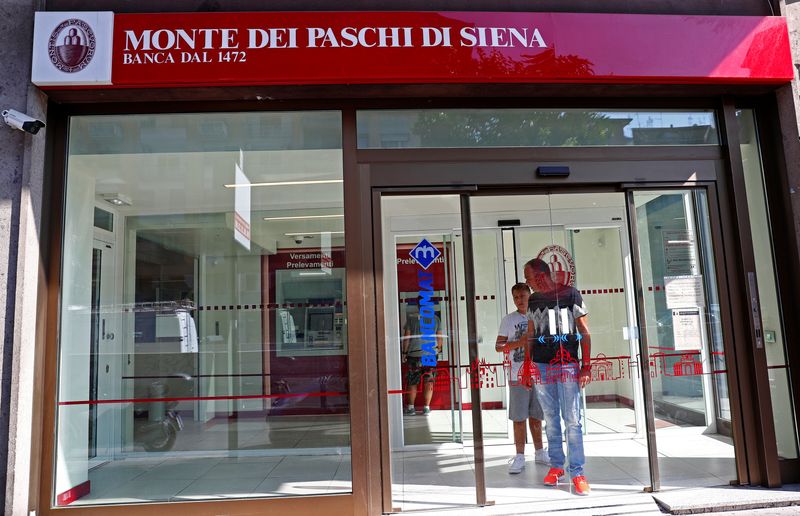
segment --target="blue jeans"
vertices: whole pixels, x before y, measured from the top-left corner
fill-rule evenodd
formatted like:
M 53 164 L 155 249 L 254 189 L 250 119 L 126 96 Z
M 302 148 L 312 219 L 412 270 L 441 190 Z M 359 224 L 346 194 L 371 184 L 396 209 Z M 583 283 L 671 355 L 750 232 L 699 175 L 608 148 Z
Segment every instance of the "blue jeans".
M 536 363 L 541 374 L 542 383 L 535 384 L 538 399 L 543 410 L 550 463 L 551 467 L 563 469 L 566 459 L 562 443 L 562 428 L 561 423 L 562 417 L 566 428 L 569 464 L 566 469 L 572 478 L 583 475 L 583 467 L 585 462 L 580 411 L 581 405 L 580 389 L 578 381 L 579 369 L 576 364 L 569 364 L 552 366 L 544 363 Z M 574 381 L 561 381 L 561 367 L 565 371 L 569 369 L 569 375 Z M 555 377 L 557 381 L 545 383 L 548 376 Z

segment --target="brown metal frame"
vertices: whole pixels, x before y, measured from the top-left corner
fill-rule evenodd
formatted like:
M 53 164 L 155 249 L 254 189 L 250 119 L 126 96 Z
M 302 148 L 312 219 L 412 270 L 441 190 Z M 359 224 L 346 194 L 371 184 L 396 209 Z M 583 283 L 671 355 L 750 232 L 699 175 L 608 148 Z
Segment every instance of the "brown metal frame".
M 754 416 L 752 423 L 745 428 L 747 434 L 755 432 L 752 440 L 754 445 L 746 447 L 750 474 L 750 483 L 779 488 L 781 483 L 770 394 L 765 350 L 763 344 L 760 309 L 755 271 L 755 259 L 751 234 L 742 160 L 739 141 L 738 126 L 735 115 L 735 103 L 729 99 L 722 99 L 720 117 L 724 146 L 727 151 L 727 178 L 719 183 L 727 187 L 732 204 L 729 211 L 736 222 L 736 231 L 727 224 L 723 224 L 723 232 L 727 234 L 727 242 L 738 242 L 739 254 L 728 259 L 735 262 L 729 272 L 746 295 L 736 297 L 731 302 L 737 314 L 734 337 L 737 344 L 736 356 L 743 359 L 737 361 L 739 368 L 739 387 L 742 391 L 741 401 L 745 406 L 743 412 Z
M 772 241 L 780 308 L 784 308 L 782 318 L 785 343 L 797 342 L 800 337 L 800 319 L 790 316 L 786 307 L 796 306 L 796 290 L 790 286 L 800 285 L 800 258 L 798 238 L 793 221 L 791 193 L 792 189 L 788 179 L 787 163 L 783 148 L 783 141 L 796 140 L 798 136 L 796 125 L 790 134 L 782 135 L 774 95 L 751 99 L 737 100 L 736 106 L 753 109 L 756 117 L 757 136 L 761 154 L 766 194 L 770 208 L 768 214 L 770 227 L 773 237 Z M 799 425 L 797 409 L 800 398 L 800 347 L 786 345 L 786 357 L 794 415 L 796 439 Z M 779 459 L 782 483 L 794 483 L 800 481 L 800 458 L 790 459 Z
M 32 451 L 32 460 L 40 467 L 36 508 L 42 515 L 64 510 L 78 514 L 137 514 L 143 511 L 168 510 L 176 514 L 245 514 L 266 510 L 300 515 L 329 511 L 334 514 L 372 514 L 391 511 L 391 478 L 385 398 L 385 352 L 379 344 L 384 337 L 381 262 L 374 259 L 379 248 L 380 220 L 373 209 L 380 196 L 372 188 L 424 189 L 436 186 L 451 190 L 476 184 L 481 190 L 475 194 L 519 193 L 519 187 L 597 191 L 599 187 L 619 190 L 621 182 L 648 187 L 654 178 L 674 184 L 687 181 L 686 171 L 692 168 L 694 181 L 717 181 L 719 227 L 712 235 L 716 249 L 752 249 L 752 241 L 742 236 L 749 231 L 749 222 L 741 209 L 743 192 L 735 142 L 730 100 L 721 105 L 713 98 L 654 99 L 637 90 L 639 98 L 612 98 L 619 86 L 596 93 L 606 98 L 559 98 L 559 107 L 646 108 L 718 108 L 725 146 L 717 147 L 541 148 L 356 150 L 355 110 L 365 108 L 419 108 L 421 92 L 457 93 L 459 89 L 422 86 L 401 88 L 410 99 L 349 101 L 357 92 L 340 87 L 339 100 L 264 102 L 255 100 L 255 88 L 240 98 L 246 100 L 208 103 L 201 100 L 218 97 L 220 90 L 198 90 L 192 102 L 51 105 L 50 120 L 53 151 L 51 182 L 52 193 L 47 277 L 43 278 L 48 296 L 40 305 L 40 312 L 48 314 L 44 332 L 41 408 L 42 447 Z M 57 330 L 62 248 L 61 233 L 69 115 L 107 114 L 315 110 L 341 110 L 343 118 L 344 186 L 349 332 L 349 360 L 353 495 L 344 495 L 247 500 L 157 503 L 51 509 L 57 382 Z M 732 349 L 728 356 L 740 358 L 728 373 L 740 483 L 775 485 L 780 482 L 777 457 L 765 443 L 772 423 L 769 393 L 754 377 L 756 369 L 765 365 L 762 359 L 748 360 L 753 335 L 743 321 L 749 312 L 742 302 L 744 269 L 735 252 L 725 252 L 717 261 L 721 302 L 729 308 L 722 321 Z M 424 107 L 552 107 L 553 98 L 500 98 L 431 99 Z M 541 164 L 569 164 L 573 172 L 568 179 L 545 182 L 535 177 L 535 167 Z M 66 92 L 64 100 L 135 99 L 124 92 Z M 798 394 L 798 351 L 789 356 L 796 399 Z M 145 99 L 173 100 L 171 92 L 146 92 Z M 312 88 L 288 96 L 299 99 L 324 96 Z M 642 166 L 647 162 L 651 174 L 621 173 Z M 748 421 L 757 420 L 759 431 L 743 423 L 745 414 Z M 790 268 L 792 278 L 798 278 L 797 267 Z M 739 228 L 727 214 L 735 214 Z M 709 195 L 710 209 L 716 200 Z
M 369 308 L 375 306 L 371 281 L 358 271 L 371 268 L 371 250 L 355 245 L 346 246 L 349 323 L 348 327 L 351 442 L 360 443 L 352 447 L 353 493 L 307 497 L 288 497 L 218 501 L 156 502 L 132 504 L 63 507 L 52 507 L 57 394 L 58 376 L 58 330 L 61 272 L 63 216 L 69 115 L 97 113 L 91 106 L 79 106 L 63 111 L 54 106 L 50 112 L 54 146 L 50 187 L 52 191 L 50 208 L 49 257 L 46 282 L 47 298 L 42 308 L 48 313 L 43 354 L 42 447 L 32 451 L 32 458 L 40 467 L 38 481 L 32 488 L 31 498 L 36 500 L 38 514 L 134 515 L 152 511 L 167 511 L 175 515 L 249 515 L 271 510 L 278 514 L 313 515 L 318 513 L 364 515 L 381 513 L 380 482 L 372 472 L 382 466 L 373 459 L 380 456 L 380 435 L 375 435 L 371 426 L 377 419 L 375 393 L 369 397 L 368 386 L 377 384 L 374 341 L 375 327 L 375 312 L 369 318 Z M 359 213 L 359 207 L 370 205 L 360 200 L 363 190 L 355 180 L 353 153 L 344 151 L 345 205 L 349 215 Z M 372 233 L 358 234 L 370 226 L 371 212 L 362 210 L 363 217 L 351 216 L 345 220 L 345 228 L 353 236 L 369 241 Z M 355 148 L 355 122 L 344 119 L 343 143 Z M 160 113 L 188 111 L 172 105 L 152 107 L 140 111 Z M 230 106 L 204 106 L 200 111 L 227 111 Z M 326 103 L 320 103 L 321 108 L 342 111 L 345 119 L 350 112 Z M 133 113 L 129 106 L 119 106 L 106 112 Z M 275 110 L 293 109 L 286 106 L 274 106 Z M 293 107 L 309 111 L 309 105 Z
M 604 155 L 617 157 L 613 162 L 619 183 L 609 183 L 606 175 L 584 173 L 578 178 L 540 180 L 533 173 L 541 160 L 528 161 L 539 150 L 548 158 L 561 158 L 572 166 L 576 162 L 569 159 L 567 155 L 582 157 L 579 149 L 476 149 L 359 151 L 359 160 L 367 163 L 359 168 L 369 176 L 373 191 L 375 240 L 379 240 L 380 224 L 380 194 L 457 194 L 467 190 L 473 196 L 506 194 L 519 195 L 535 193 L 618 191 L 669 189 L 704 188 L 708 193 L 712 232 L 712 245 L 719 251 L 713 254 L 721 304 L 721 316 L 724 335 L 731 335 L 731 315 L 727 309 L 726 265 L 719 250 L 723 249 L 720 234 L 720 218 L 717 210 L 715 180 L 724 174 L 721 164 L 722 154 L 719 149 L 675 148 L 666 150 L 661 158 L 672 158 L 668 165 L 676 179 L 666 183 L 660 175 L 659 182 L 646 182 L 635 176 L 636 170 L 651 168 L 652 162 L 642 163 L 642 157 L 636 152 L 629 154 L 630 149 L 589 149 L 584 156 L 597 159 Z M 732 406 L 733 438 L 736 455 L 737 479 L 750 479 L 742 451 L 742 415 L 738 409 L 738 392 L 732 386 L 736 379 L 736 357 L 731 339 L 726 339 L 725 345 L 728 368 L 729 394 Z M 651 480 L 650 490 L 658 491 L 660 486 L 654 426 L 647 429 Z M 650 388 L 647 364 L 643 363 L 642 378 L 645 394 Z M 594 163 L 587 159 L 582 172 L 589 172 L 596 166 L 610 162 Z M 476 477 L 476 495 L 480 498 L 485 479 Z M 375 245 L 375 264 L 382 263 L 382 247 Z M 686 181 L 686 168 L 681 174 L 680 165 L 689 166 L 693 173 L 689 176 L 698 181 Z M 382 385 L 383 414 L 388 418 L 386 391 Z M 382 278 L 376 278 L 377 297 L 383 298 Z M 635 212 L 629 222 L 630 237 L 635 238 Z M 636 267 L 634 285 L 641 291 L 640 270 Z M 637 312 L 643 310 L 640 292 L 637 296 Z M 686 154 L 695 155 L 695 159 L 685 160 Z M 391 495 L 391 489 L 384 489 L 384 496 Z M 385 500 L 384 507 L 391 507 L 391 500 Z M 646 342 L 640 339 L 640 345 L 647 349 Z M 652 392 L 650 392 L 650 409 L 652 413 Z M 635 239 L 630 249 L 635 253 Z M 476 471 L 480 462 L 476 454 Z M 627 194 L 626 201 L 631 204 L 632 200 Z M 497 172 L 498 168 L 505 169 L 503 174 Z M 495 161 L 504 156 L 507 161 Z M 383 339 L 383 331 L 377 338 Z

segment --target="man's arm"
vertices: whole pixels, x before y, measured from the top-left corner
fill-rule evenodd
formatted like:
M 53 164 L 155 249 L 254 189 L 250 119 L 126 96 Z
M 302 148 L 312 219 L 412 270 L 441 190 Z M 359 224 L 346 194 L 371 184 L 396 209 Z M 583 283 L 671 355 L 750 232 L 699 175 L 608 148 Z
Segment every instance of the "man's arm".
M 411 333 L 410 329 L 406 326 L 403 333 L 403 337 L 401 339 L 401 361 L 406 362 L 408 350 L 410 343 Z
M 588 326 L 588 316 L 582 316 L 575 320 L 576 328 L 581 336 L 581 341 L 580 339 L 582 363 L 579 379 L 580 387 L 583 388 L 591 381 L 591 337 Z

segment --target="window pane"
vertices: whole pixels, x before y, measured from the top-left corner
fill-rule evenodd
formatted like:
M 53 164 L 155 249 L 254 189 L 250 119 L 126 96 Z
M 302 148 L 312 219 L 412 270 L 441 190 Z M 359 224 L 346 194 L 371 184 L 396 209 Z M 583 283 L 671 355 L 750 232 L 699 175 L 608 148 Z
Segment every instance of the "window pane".
M 787 367 L 785 346 L 782 329 L 782 313 L 779 301 L 779 291 L 776 283 L 772 241 L 768 216 L 769 206 L 765 190 L 754 112 L 750 110 L 741 110 L 737 112 L 740 129 L 740 140 L 753 245 L 755 257 L 761 315 L 763 319 L 764 339 L 769 373 L 770 387 L 777 444 L 779 456 L 783 458 L 797 458 L 797 440 L 788 379 L 789 371 Z
M 559 109 L 449 109 L 445 110 L 392 110 L 360 111 L 357 116 L 359 148 L 435 148 L 488 147 L 543 147 L 661 145 L 719 145 L 715 116 L 712 110 L 684 111 L 645 110 L 641 111 Z
M 326 494 L 351 491 L 341 133 L 340 112 L 265 112 L 75 117 L 71 120 L 64 220 L 57 433 L 54 505 L 130 503 Z M 116 223 L 96 230 L 98 208 Z

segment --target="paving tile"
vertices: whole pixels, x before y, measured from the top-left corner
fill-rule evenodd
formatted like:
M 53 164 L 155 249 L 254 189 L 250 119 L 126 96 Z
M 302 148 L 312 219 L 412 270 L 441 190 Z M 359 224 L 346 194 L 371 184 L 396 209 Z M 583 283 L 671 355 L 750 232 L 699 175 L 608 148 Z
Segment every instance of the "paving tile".
M 240 498 L 244 496 L 248 496 L 254 491 L 257 486 L 263 482 L 263 478 L 230 478 L 226 479 L 218 478 L 202 478 L 193 482 L 173 497 L 174 500 L 188 499 Z
M 296 479 L 288 478 L 268 478 L 257 486 L 251 493 L 255 495 L 266 496 L 287 496 L 310 495 L 319 495 L 328 494 L 328 489 L 331 483 L 331 480 L 318 480 L 314 481 L 300 478 Z
M 194 480 L 202 476 L 221 460 L 218 458 L 211 458 L 207 459 L 190 459 L 186 460 L 182 459 L 167 460 L 151 470 L 147 474 L 147 478 L 152 479 L 189 479 Z

